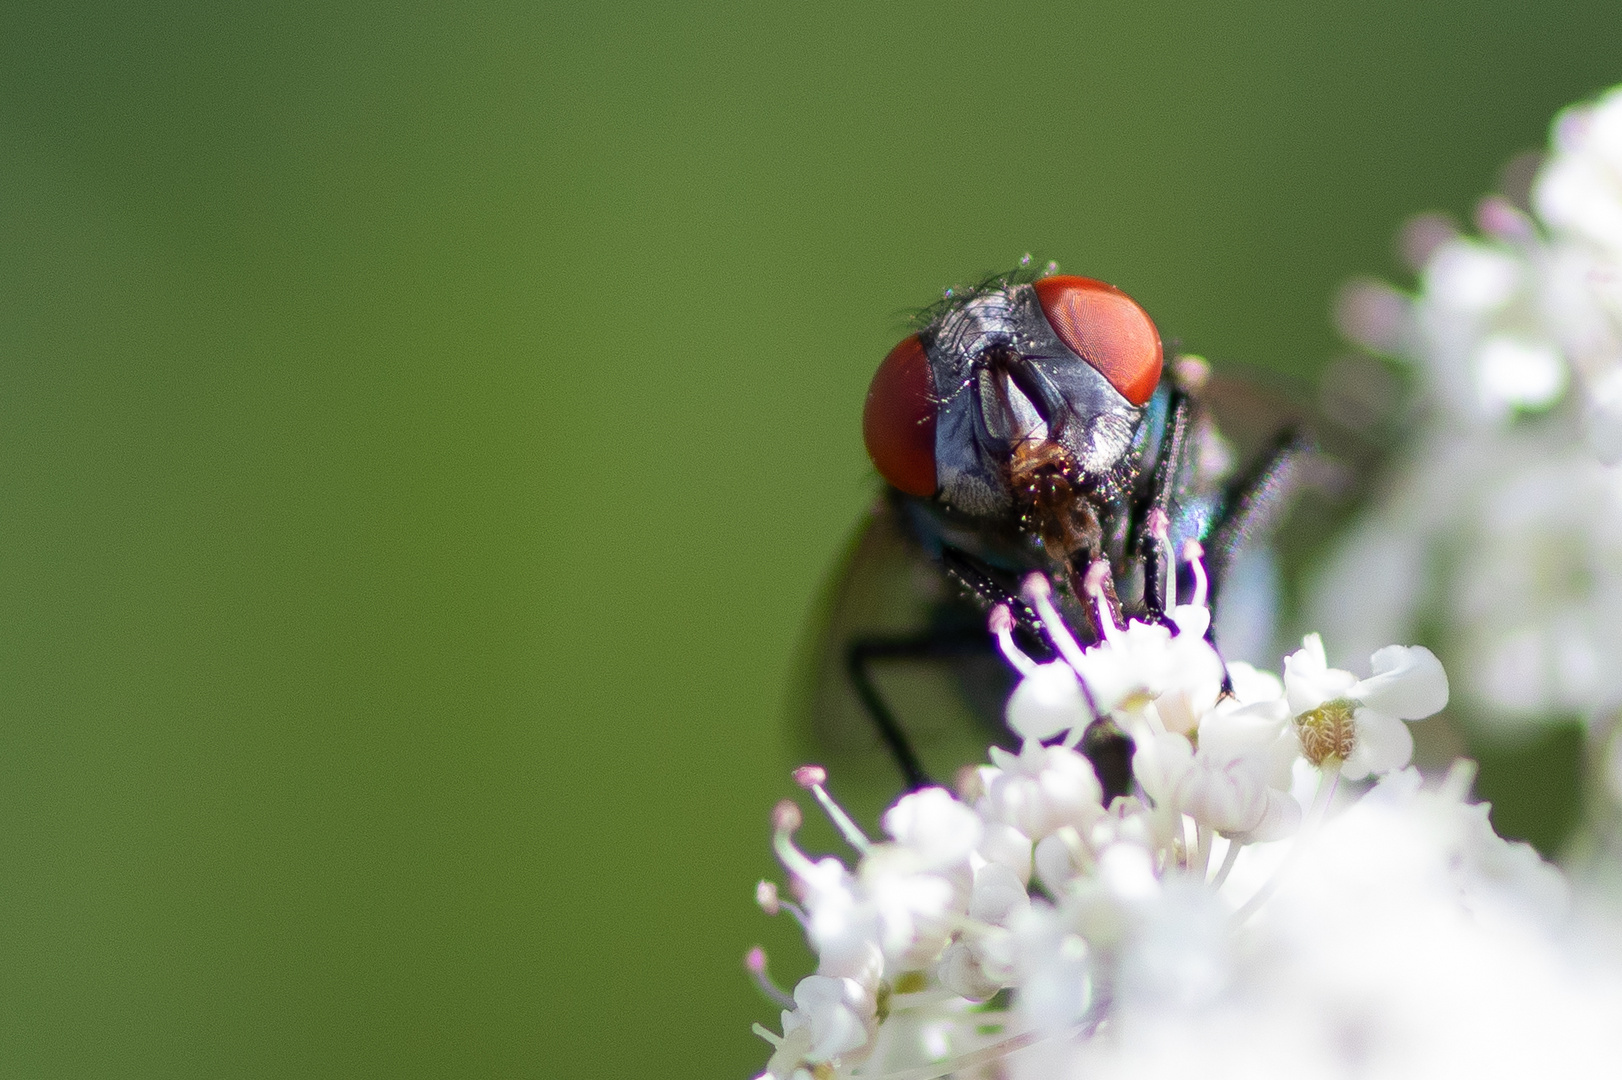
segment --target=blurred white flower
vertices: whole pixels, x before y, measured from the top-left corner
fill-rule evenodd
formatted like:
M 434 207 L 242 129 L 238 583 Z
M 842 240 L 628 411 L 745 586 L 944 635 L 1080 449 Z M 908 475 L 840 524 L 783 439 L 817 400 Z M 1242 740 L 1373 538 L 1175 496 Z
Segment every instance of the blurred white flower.
M 883 815 L 884 828 L 920 867 L 938 871 L 948 870 L 967 863 L 970 854 L 979 843 L 982 826 L 981 819 L 943 788 L 931 787 L 912 792 L 902 798 Z
M 988 862 L 976 872 L 968 913 L 973 926 L 947 947 L 940 959 L 938 970 L 941 984 L 970 1001 L 984 1001 L 1014 981 L 1017 939 L 1010 927 L 1030 909 L 1030 900 L 1024 884 L 1013 872 L 998 864 Z
M 1184 555 L 1194 567 L 1199 586 L 1191 602 L 1180 604 L 1171 596 L 1170 626 L 1135 620 L 1119 628 L 1100 599 L 1107 568 L 1102 562 L 1090 569 L 1085 583 L 1099 609 L 1105 640 L 1083 651 L 1064 625 L 1051 598 L 1051 587 L 1042 575 L 1033 575 L 1025 582 L 1025 599 L 1040 613 L 1062 659 L 1040 665 L 1019 651 L 1011 636 L 1011 620 L 1003 610 L 993 614 L 992 625 L 1005 654 L 1023 678 L 1010 699 L 1007 715 L 1010 728 L 1027 738 L 1049 738 L 1070 729 L 1074 742 L 1094 711 L 1127 714 L 1130 726 L 1190 732 L 1203 712 L 1213 706 L 1223 690 L 1223 661 L 1204 636 L 1210 622 L 1204 571 L 1197 543 Z
M 1018 756 L 992 746 L 990 755 L 993 765 L 979 769 L 979 781 L 985 793 L 977 806 L 986 819 L 1011 826 L 1035 842 L 1068 825 L 1084 831 L 1105 812 L 1101 806 L 1102 790 L 1089 760 L 1066 746 L 1045 746 L 1033 739 L 1026 739 Z
M 1473 721 L 1506 730 L 1579 716 L 1604 721 L 1622 704 L 1622 538 L 1622 321 L 1622 88 L 1556 118 L 1549 153 L 1532 189 L 1530 217 L 1504 198 L 1489 198 L 1479 206 L 1477 236 L 1453 235 L 1426 218 L 1410 228 L 1410 248 L 1420 259 L 1417 295 L 1367 281 L 1350 287 L 1340 306 L 1340 326 L 1364 347 L 1412 366 L 1427 414 L 1382 493 L 1311 589 L 1306 617 L 1339 646 L 1341 661 L 1415 633 L 1421 620 L 1437 636 Z
M 855 980 L 815 975 L 802 979 L 793 992 L 794 1009 L 782 1012 L 783 1035 L 768 1063 L 766 1075 L 787 1080 L 803 1065 L 816 1065 L 843 1057 L 852 1061 L 855 1053 L 868 1044 L 877 1025 L 875 1004 L 871 997 Z
M 1585 957 L 1564 934 L 1564 888 L 1560 875 L 1523 845 L 1508 844 L 1491 833 L 1482 807 L 1461 802 L 1462 783 L 1445 783 L 1440 791 L 1422 790 L 1416 772 L 1395 773 L 1320 831 L 1255 918 L 1237 928 L 1209 892 L 1170 889 L 1140 921 L 1110 1009 L 1109 1022 L 1090 1038 L 1037 1046 L 1010 1058 L 1009 1076 L 1034 1078 L 1175 1076 L 1426 1077 L 1593 1074 L 1622 1053 L 1622 1031 L 1613 1020 L 1622 1006 L 1622 972 Z

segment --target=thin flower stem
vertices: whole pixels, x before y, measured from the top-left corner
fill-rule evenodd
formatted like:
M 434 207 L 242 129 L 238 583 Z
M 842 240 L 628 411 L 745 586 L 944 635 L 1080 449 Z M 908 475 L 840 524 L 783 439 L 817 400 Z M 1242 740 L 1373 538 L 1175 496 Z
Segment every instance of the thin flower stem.
M 851 1075 L 859 1080 L 935 1080 L 987 1064 L 1032 1045 L 1078 1034 L 1087 1034 L 1096 1024 L 1096 1020 L 1090 1023 L 1085 1022 L 1072 1030 L 1045 1033 L 1039 1030 L 1027 1031 L 974 1051 L 952 1058 L 907 1069 L 875 1074 L 854 1070 Z
M 1307 827 L 1314 831 L 1322 825 L 1327 818 L 1330 806 L 1341 776 L 1340 761 L 1332 759 L 1333 768 L 1321 775 L 1319 787 L 1309 819 Z
M 1208 873 L 1213 839 L 1212 830 L 1205 823 L 1197 823 L 1196 827 L 1197 849 L 1197 863 L 1195 870 L 1202 881 Z
M 1236 840 L 1230 839 L 1223 861 L 1215 877 L 1209 885 L 1213 892 L 1220 890 L 1227 879 L 1236 862 L 1243 845 Z
M 1168 803 L 1153 808 L 1152 813 L 1161 826 L 1160 835 L 1168 836 L 1169 842 L 1165 850 L 1166 860 L 1165 867 L 1175 866 L 1184 870 L 1189 869 L 1189 856 L 1191 849 L 1187 835 L 1187 819 L 1180 813 L 1175 812 Z
M 1266 883 L 1235 912 L 1235 921 L 1242 923 L 1255 913 L 1273 894 L 1325 820 L 1340 778 L 1340 760 L 1332 758 L 1326 761 L 1320 773 L 1319 788 L 1301 830 L 1285 859 Z

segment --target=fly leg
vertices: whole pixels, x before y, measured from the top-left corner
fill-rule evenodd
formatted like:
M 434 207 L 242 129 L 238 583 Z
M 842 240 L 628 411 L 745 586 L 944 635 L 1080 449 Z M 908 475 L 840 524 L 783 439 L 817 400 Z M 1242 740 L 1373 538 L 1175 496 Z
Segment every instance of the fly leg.
M 1204 549 L 1204 561 L 1209 584 L 1208 602 L 1214 611 L 1224 580 L 1246 544 L 1261 541 L 1272 531 L 1304 481 L 1305 465 L 1315 450 L 1311 442 L 1300 430 L 1291 427 L 1282 432 L 1264 454 L 1228 487 Z M 1231 677 L 1224 671 L 1223 694 L 1232 693 Z M 1216 648 L 1214 619 L 1207 631 L 1207 639 Z
M 1306 481 L 1307 465 L 1315 449 L 1311 441 L 1300 429 L 1290 428 L 1282 432 L 1252 466 L 1229 486 L 1205 545 L 1205 564 L 1210 583 L 1211 601 L 1213 608 L 1228 572 L 1247 543 L 1267 536 L 1277 524 L 1294 496 Z
M 984 628 L 972 627 L 943 628 L 909 636 L 861 638 L 850 642 L 846 649 L 846 668 L 853 688 L 902 774 L 909 790 L 932 786 L 933 782 L 923 767 L 905 732 L 874 681 L 872 667 L 875 662 L 906 661 L 949 661 L 990 651 L 991 640 Z
M 1173 390 L 1173 398 L 1162 451 L 1157 462 L 1148 498 L 1135 519 L 1136 541 L 1144 572 L 1143 604 L 1148 614 L 1157 621 L 1165 623 L 1168 594 L 1168 576 L 1177 572 L 1176 554 L 1157 535 L 1156 521 L 1168 528 L 1179 498 L 1188 488 L 1187 477 L 1194 467 L 1192 429 L 1192 401 L 1182 389 Z
M 873 679 L 873 664 L 894 661 L 950 662 L 989 653 L 991 637 L 980 628 L 968 627 L 956 630 L 944 629 L 911 636 L 865 638 L 851 642 L 846 649 L 847 670 L 854 689 L 905 779 L 909 791 L 933 785 L 898 720 Z M 1116 797 L 1133 792 L 1132 758 L 1134 742 L 1107 717 L 1092 722 L 1085 731 L 1078 749 L 1092 764 L 1103 791 L 1106 806 Z M 1040 644 L 1034 639 L 1020 643 L 1029 652 L 1042 655 Z
M 993 638 L 982 623 L 958 623 L 929 629 L 910 635 L 865 637 L 851 641 L 846 648 L 846 669 L 853 689 L 905 779 L 909 791 L 933 784 L 888 702 L 883 697 L 873 677 L 873 663 L 893 661 L 951 663 L 993 654 Z M 1019 598 L 1017 581 L 967 553 L 946 545 L 939 554 L 949 578 L 985 609 L 1003 603 L 1013 612 L 1022 646 L 1042 660 L 1049 656 L 1041 641 L 1041 622 L 1035 612 Z M 999 714 L 1001 703 L 983 703 L 982 711 Z

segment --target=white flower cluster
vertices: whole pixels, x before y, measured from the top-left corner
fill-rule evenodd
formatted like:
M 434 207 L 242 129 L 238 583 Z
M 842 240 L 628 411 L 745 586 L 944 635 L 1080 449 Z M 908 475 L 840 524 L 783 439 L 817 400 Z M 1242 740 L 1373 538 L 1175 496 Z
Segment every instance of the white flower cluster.
M 1372 282 L 1353 287 L 1343 299 L 1340 324 L 1349 335 L 1375 352 L 1412 365 L 1430 412 L 1381 498 L 1347 539 L 1315 587 L 1307 618 L 1354 656 L 1359 646 L 1413 635 L 1420 621 L 1436 631 L 1472 717 L 1506 729 L 1576 716 L 1605 719 L 1622 701 L 1622 493 L 1622 248 L 1622 94 L 1622 88 L 1556 118 L 1549 155 L 1532 188 L 1530 216 L 1502 197 L 1487 198 L 1478 209 L 1479 236 L 1455 235 L 1431 218 L 1409 229 L 1421 281 L 1415 296 Z
M 802 923 L 819 964 L 790 994 L 772 984 L 758 949 L 749 963 L 763 989 L 783 1003 L 781 1034 L 756 1028 L 775 1047 L 763 1076 L 778 1080 L 924 1080 L 948 1076 L 1249 1075 L 1526 1075 L 1576 1063 L 1599 1045 L 1622 1061 L 1622 980 L 1608 970 L 1581 971 L 1554 945 L 1565 882 L 1529 848 L 1494 835 L 1483 806 L 1464 803 L 1472 770 L 1460 765 L 1437 790 L 1421 789 L 1406 724 L 1446 705 L 1447 677 L 1427 649 L 1388 647 L 1374 653 L 1370 677 L 1330 668 L 1315 634 L 1285 661 L 1282 679 L 1237 663 L 1225 666 L 1202 637 L 1209 618 L 1202 593 L 1175 609 L 1171 625 L 1110 625 L 1103 595 L 1093 596 L 1107 626 L 1104 642 L 1083 650 L 1059 619 L 1044 579 L 1032 577 L 1025 591 L 1060 659 L 1038 664 L 1015 647 L 1008 612 L 994 611 L 991 628 L 1022 677 L 1006 713 L 1024 746 L 964 775 L 956 794 L 934 787 L 905 794 L 881 819 L 887 840 L 871 841 L 827 793 L 824 770 L 810 765 L 796 772 L 857 853 L 855 865 L 803 853 L 794 840 L 802 815 L 791 801 L 775 811 L 775 845 L 796 901 L 762 881 L 756 898 L 768 913 L 789 912 Z M 1103 719 L 1132 737 L 1135 791 L 1106 805 L 1091 763 L 1073 748 L 1085 727 Z M 1348 809 L 1334 810 L 1338 781 L 1381 778 Z

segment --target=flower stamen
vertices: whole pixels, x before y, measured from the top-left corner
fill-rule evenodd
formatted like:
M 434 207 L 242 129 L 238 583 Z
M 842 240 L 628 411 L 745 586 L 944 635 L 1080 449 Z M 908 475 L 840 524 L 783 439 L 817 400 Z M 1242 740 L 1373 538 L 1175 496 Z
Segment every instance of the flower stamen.
M 1011 611 L 1006 604 L 998 604 L 992 608 L 988 620 L 989 629 L 996 637 L 1003 654 L 1010 664 L 1023 676 L 1028 676 L 1038 667 L 1037 662 L 1022 651 L 1014 640 L 1012 633 L 1014 622 Z
M 1052 586 L 1044 575 L 1038 572 L 1027 575 L 1022 586 L 1022 595 L 1036 610 L 1053 644 L 1068 664 L 1079 672 L 1084 664 L 1082 649 L 1067 627 L 1052 601 Z
M 759 946 L 754 946 L 746 953 L 745 965 L 758 989 L 766 997 L 783 1008 L 793 1010 L 796 1006 L 793 997 L 772 979 L 768 970 L 765 950 Z
M 1036 610 L 1051 640 L 1063 659 L 1075 673 L 1091 719 L 1098 720 L 1100 714 L 1094 695 L 1083 673 L 1085 662 L 1083 651 L 1063 620 L 1052 601 L 1052 586 L 1044 575 L 1038 572 L 1027 576 L 1022 585 L 1022 595 Z M 1066 745 L 1071 745 L 1080 738 L 1079 734 L 1084 728 L 1077 725 L 1066 740 Z
M 1237 840 L 1229 838 L 1227 851 L 1215 877 L 1211 879 L 1210 886 L 1213 891 L 1220 890 L 1231 872 L 1244 845 Z
M 780 861 L 791 874 L 801 878 L 810 878 L 815 872 L 815 864 L 793 843 L 793 835 L 803 822 L 803 816 L 798 806 L 789 800 L 782 800 L 775 807 L 772 815 L 774 828 L 773 847 Z
M 811 791 L 836 828 L 851 846 L 864 855 L 871 851 L 873 845 L 854 821 L 831 797 L 825 789 L 827 774 L 823 767 L 815 765 L 804 765 L 794 771 L 793 776 L 796 783 Z
M 1197 540 L 1188 539 L 1183 546 L 1183 558 L 1190 564 L 1195 580 L 1194 594 L 1191 602 L 1193 607 L 1206 607 L 1210 588 L 1207 576 L 1202 560 L 1204 554 L 1203 547 Z
M 1084 578 L 1084 587 L 1088 595 L 1093 601 L 1097 615 L 1098 623 L 1106 640 L 1113 644 L 1120 643 L 1121 629 L 1114 623 L 1113 612 L 1104 588 L 1110 572 L 1108 562 L 1099 559 L 1089 566 Z

